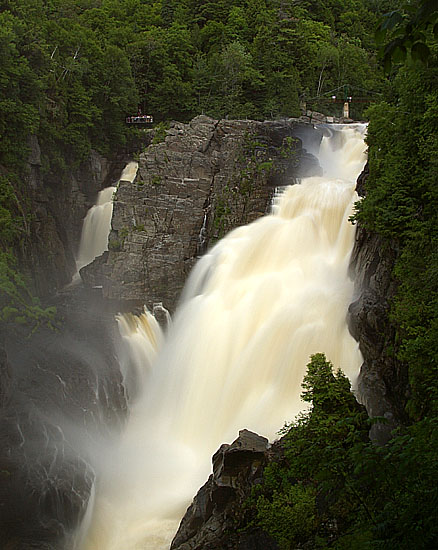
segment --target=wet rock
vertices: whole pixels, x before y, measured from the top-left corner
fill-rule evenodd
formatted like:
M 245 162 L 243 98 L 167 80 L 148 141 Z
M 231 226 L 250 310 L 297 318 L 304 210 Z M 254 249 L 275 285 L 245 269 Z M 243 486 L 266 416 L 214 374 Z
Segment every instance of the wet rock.
M 253 485 L 261 482 L 263 469 L 268 460 L 268 450 L 269 444 L 267 439 L 247 430 L 241 430 L 238 437 L 231 445 L 225 444 L 220 447 L 213 457 L 213 472 L 205 485 L 201 488 L 188 509 L 172 542 L 171 550 L 199 550 L 203 549 L 216 550 L 234 549 L 243 550 L 277 550 L 277 545 L 265 532 L 255 528 L 240 532 L 235 528 L 242 513 L 242 504 L 250 494 Z
M 11 376 L 10 367 L 7 355 L 2 342 L 0 340 L 0 415 L 1 417 L 1 412 L 6 406 L 9 400 L 10 393 L 11 389 Z
M 367 162 L 363 170 L 359 176 L 357 181 L 356 190 L 358 194 L 360 197 L 364 197 L 366 194 L 366 182 L 369 175 L 369 166 L 368 162 Z
M 218 486 L 227 487 L 235 487 L 237 478 L 240 471 L 246 467 L 261 464 L 263 461 L 265 453 L 268 448 L 269 443 L 267 439 L 247 430 L 240 430 L 238 438 L 231 445 L 223 444 L 213 456 L 213 476 Z
M 0 353 L 0 434 L 0 547 L 21 550 L 32 548 L 58 550 L 73 550 L 72 537 L 85 511 L 95 474 L 83 458 L 89 454 L 91 440 L 110 443 L 113 432 L 122 426 L 126 417 L 126 397 L 116 353 L 115 341 L 119 334 L 113 311 L 108 309 L 99 295 L 91 295 L 79 286 L 57 296 L 49 305 L 57 305 L 56 330 L 42 326 L 31 335 L 25 326 L 9 332 L 5 345 L 7 355 Z
M 80 238 L 83 220 L 87 211 L 94 203 L 98 192 L 103 188 L 116 182 L 125 164 L 121 156 L 110 160 L 95 151 L 91 151 L 88 159 L 72 170 L 43 172 L 41 157 L 48 151 L 41 150 L 37 137 L 34 135 L 29 138 L 29 148 L 27 184 L 28 194 L 27 199 L 32 215 L 25 225 L 26 237 L 16 253 L 19 260 L 20 268 L 27 275 L 33 286 L 33 292 L 42 298 L 52 295 L 71 281 L 72 276 L 76 271 L 75 257 Z
M 41 166 L 41 150 L 39 144 L 38 139 L 36 135 L 33 134 L 29 136 L 28 142 L 30 153 L 29 151 L 28 164 L 36 166 Z

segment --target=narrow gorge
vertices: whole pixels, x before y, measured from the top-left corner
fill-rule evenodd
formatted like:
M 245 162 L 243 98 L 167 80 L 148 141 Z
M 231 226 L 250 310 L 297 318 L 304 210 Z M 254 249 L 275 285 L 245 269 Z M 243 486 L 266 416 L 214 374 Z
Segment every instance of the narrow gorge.
M 0 550 L 433 550 L 438 547 L 438 207 L 438 6 L 436 0 L 208 0 L 6 0 L 0 10 Z

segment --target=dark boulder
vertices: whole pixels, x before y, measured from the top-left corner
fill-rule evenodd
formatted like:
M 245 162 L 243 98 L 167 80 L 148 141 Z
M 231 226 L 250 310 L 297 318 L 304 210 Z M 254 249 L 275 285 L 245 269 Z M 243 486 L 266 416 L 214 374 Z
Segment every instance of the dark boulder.
M 231 445 L 223 444 L 213 456 L 213 473 L 195 497 L 182 520 L 179 529 L 172 542 L 171 550 L 223 550 L 227 549 L 242 550 L 277 550 L 277 544 L 263 531 L 255 527 L 240 532 L 238 526 L 244 512 L 243 503 L 250 495 L 252 486 L 261 482 L 264 467 L 269 459 L 269 444 L 267 439 L 247 430 L 241 430 L 238 437 Z

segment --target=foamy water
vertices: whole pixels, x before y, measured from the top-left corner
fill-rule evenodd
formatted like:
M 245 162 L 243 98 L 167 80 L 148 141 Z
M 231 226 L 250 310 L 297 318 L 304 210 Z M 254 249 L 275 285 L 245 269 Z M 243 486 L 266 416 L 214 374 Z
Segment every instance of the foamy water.
M 302 379 L 311 353 L 323 352 L 355 382 L 361 362 L 358 345 L 348 332 L 346 321 L 347 308 L 352 299 L 353 283 L 347 276 L 355 228 L 347 221 L 356 200 L 355 183 L 365 161 L 364 126 L 337 127 L 342 136 L 324 138 L 321 147 L 321 162 L 326 176 L 303 179 L 301 184 L 288 187 L 277 198 L 272 214 L 231 232 L 198 262 L 188 280 L 179 309 L 165 339 L 152 316 L 146 312 L 141 318 L 121 317 L 119 323 L 123 340 L 125 362 L 123 374 L 132 395 L 130 415 L 125 431 L 110 447 L 98 446 L 90 452 L 97 479 L 94 499 L 88 513 L 89 525 L 81 550 L 160 550 L 168 548 L 182 515 L 200 486 L 206 481 L 211 469 L 211 456 L 222 443 L 234 441 L 240 429 L 246 428 L 273 439 L 280 428 L 305 407 L 300 399 Z

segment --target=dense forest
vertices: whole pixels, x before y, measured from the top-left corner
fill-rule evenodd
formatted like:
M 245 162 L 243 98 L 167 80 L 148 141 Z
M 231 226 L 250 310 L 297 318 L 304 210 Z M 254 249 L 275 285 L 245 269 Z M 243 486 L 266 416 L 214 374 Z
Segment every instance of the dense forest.
M 66 173 L 86 159 L 92 148 L 103 154 L 113 154 L 134 138 L 136 131 L 125 124 L 126 116 L 141 111 L 163 124 L 172 119 L 186 121 L 199 113 L 219 117 L 261 119 L 300 115 L 302 105 L 340 116 L 342 103 L 333 103 L 330 98 L 335 95 L 342 101 L 348 93 L 352 97 L 379 98 L 387 85 L 375 53 L 374 34 L 379 15 L 391 7 L 391 1 L 362 0 L 290 1 L 278 0 L 226 0 L 207 2 L 192 0 L 10 0 L 1 2 L 0 17 L 0 241 L 2 245 L 0 260 L 0 282 L 4 293 L 2 318 L 38 323 L 45 318 L 37 302 L 28 295 L 25 282 L 17 271 L 14 251 L 23 249 L 32 231 L 32 216 L 27 185 L 26 161 L 29 155 L 31 135 L 36 135 L 41 149 L 42 174 L 61 181 Z M 358 118 L 367 104 L 352 102 L 352 116 Z
M 403 423 L 388 444 L 379 448 L 367 440 L 370 421 L 350 394 L 348 380 L 320 354 L 312 357 L 304 384 L 304 400 L 313 404 L 309 413 L 284 428 L 285 454 L 281 462 L 270 466 L 248 505 L 247 522 L 260 525 L 277 540 L 281 548 L 430 549 L 438 547 L 436 472 L 438 468 L 437 414 L 438 372 L 438 185 L 438 81 L 437 10 L 434 1 L 412 0 L 402 7 L 394 0 L 156 0 L 5 0 L 0 3 L 0 325 L 11 321 L 36 325 L 52 320 L 53 310 L 43 308 L 31 293 L 15 259 L 17 250 L 28 237 L 31 224 L 24 166 L 29 153 L 29 137 L 37 134 L 42 150 L 42 171 L 62 173 L 83 160 L 93 148 L 107 155 L 121 149 L 137 130 L 126 127 L 125 117 L 140 110 L 162 124 L 172 119 L 186 121 L 200 113 L 218 117 L 262 119 L 300 115 L 303 106 L 338 116 L 340 104 L 329 101 L 332 96 L 366 97 L 369 102 L 352 105 L 352 117 L 368 120 L 369 174 L 365 198 L 357 206 L 355 221 L 381 236 L 397 254 L 394 276 L 398 290 L 389 312 L 395 335 L 384 352 L 401 364 L 409 384 L 403 399 Z
M 350 95 L 365 96 L 382 91 L 383 81 L 373 50 L 373 35 L 378 13 L 387 7 L 380 2 L 357 0 L 328 0 L 324 2 L 268 0 L 198 2 L 194 0 L 120 0 L 49 0 L 2 1 L 1 28 L 2 57 L 0 67 L 2 94 L 0 109 L 0 129 L 2 137 L 0 164 L 9 166 L 21 160 L 26 153 L 22 145 L 30 132 L 44 138 L 49 158 L 63 144 L 78 160 L 87 154 L 91 146 L 107 152 L 124 141 L 126 132 L 124 122 L 126 114 L 135 114 L 138 107 L 159 121 L 174 119 L 185 121 L 200 113 L 219 117 L 259 119 L 300 115 L 300 102 L 328 98 L 328 93 L 348 85 Z M 45 159 L 47 170 L 66 159 L 55 157 Z

